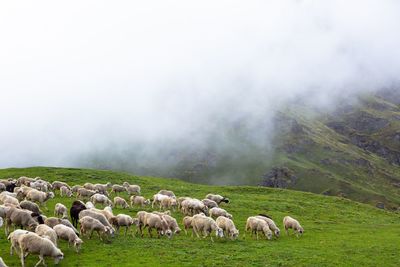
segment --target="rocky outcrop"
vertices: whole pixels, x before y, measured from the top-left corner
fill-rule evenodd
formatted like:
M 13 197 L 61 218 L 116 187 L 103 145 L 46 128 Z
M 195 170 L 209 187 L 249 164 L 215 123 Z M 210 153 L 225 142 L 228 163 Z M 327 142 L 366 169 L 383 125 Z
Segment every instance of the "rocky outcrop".
M 277 188 L 287 188 L 294 185 L 297 181 L 297 177 L 295 176 L 291 170 L 285 167 L 276 167 L 271 170 L 271 171 L 267 173 L 262 176 L 262 181 L 261 185 L 263 186 Z

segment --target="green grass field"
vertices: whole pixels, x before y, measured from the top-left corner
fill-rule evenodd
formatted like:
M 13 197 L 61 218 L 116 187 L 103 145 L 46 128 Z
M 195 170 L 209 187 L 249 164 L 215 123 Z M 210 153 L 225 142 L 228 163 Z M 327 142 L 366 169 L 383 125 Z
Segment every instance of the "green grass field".
M 160 189 L 169 189 L 174 191 L 177 196 L 189 196 L 201 199 L 209 192 L 225 195 L 231 199 L 231 203 L 222 206 L 233 215 L 235 223 L 241 233 L 237 241 L 221 240 L 211 243 L 209 239 L 197 239 L 183 233 L 170 239 L 164 238 L 151 238 L 146 235 L 142 238 L 122 235 L 114 238 L 111 243 L 103 243 L 94 235 L 92 241 L 85 238 L 80 255 L 76 254 L 73 249 L 68 249 L 65 241 L 60 241 L 60 247 L 66 256 L 59 266 L 225 266 L 400 266 L 400 214 L 381 210 L 371 206 L 344 199 L 288 190 L 273 189 L 261 187 L 209 186 L 186 183 L 178 180 L 148 177 L 139 177 L 124 173 L 97 170 L 37 167 L 22 169 L 0 169 L 0 178 L 27 176 L 34 177 L 39 176 L 49 181 L 59 180 L 67 182 L 71 185 L 87 182 L 106 182 L 121 183 L 125 181 L 142 186 L 142 195 L 149 198 Z M 282 231 L 282 237 L 273 241 L 251 239 L 249 235 L 243 240 L 243 231 L 247 217 L 264 212 L 271 215 Z M 293 236 L 286 236 L 282 228 L 282 219 L 287 214 L 299 220 L 306 231 L 300 239 Z M 20 266 L 18 256 L 9 256 L 9 245 L 4 234 L 4 229 L 0 230 L 0 255 L 9 266 Z M 58 194 L 56 198 L 48 201 L 46 215 L 52 216 L 55 203 L 60 202 L 69 207 L 74 198 L 60 198 Z M 140 208 L 126 210 L 114 209 L 114 214 L 125 213 L 134 216 Z M 33 266 L 38 260 L 37 256 L 30 255 L 27 259 L 27 266 Z M 173 211 L 173 215 L 181 225 L 182 215 Z M 47 260 L 48 266 L 53 266 L 53 260 Z

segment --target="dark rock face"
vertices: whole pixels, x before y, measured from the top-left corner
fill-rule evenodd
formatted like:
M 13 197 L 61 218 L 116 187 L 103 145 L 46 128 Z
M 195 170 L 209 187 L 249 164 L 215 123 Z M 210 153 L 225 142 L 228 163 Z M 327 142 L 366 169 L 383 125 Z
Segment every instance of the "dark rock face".
M 277 188 L 287 188 L 292 185 L 296 183 L 297 179 L 297 177 L 293 175 L 292 171 L 289 169 L 285 167 L 276 167 L 271 170 L 271 171 L 267 173 L 262 176 L 263 182 L 260 184 L 263 186 Z

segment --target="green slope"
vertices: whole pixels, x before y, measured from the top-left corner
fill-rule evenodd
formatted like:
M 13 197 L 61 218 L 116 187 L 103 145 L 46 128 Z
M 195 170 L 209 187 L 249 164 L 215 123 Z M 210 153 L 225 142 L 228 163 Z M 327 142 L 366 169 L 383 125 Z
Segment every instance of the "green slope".
M 96 170 L 36 167 L 24 169 L 0 169 L 0 178 L 27 176 L 35 177 L 39 176 L 50 181 L 57 180 L 66 181 L 71 184 L 82 184 L 86 182 L 108 182 L 119 183 L 127 181 L 141 185 L 143 196 L 150 197 L 160 189 L 171 189 L 179 196 L 189 196 L 202 198 L 210 191 L 228 196 L 232 201 L 223 207 L 233 214 L 235 223 L 241 232 L 240 239 L 234 242 L 222 240 L 212 243 L 208 240 L 192 238 L 183 234 L 176 236 L 171 240 L 145 237 L 117 237 L 109 244 L 101 243 L 95 238 L 91 240 L 85 239 L 82 251 L 78 255 L 68 248 L 65 242 L 60 242 L 65 258 L 59 266 L 224 266 L 400 266 L 398 254 L 400 231 L 399 225 L 400 219 L 399 214 L 377 209 L 368 205 L 358 203 L 342 198 L 326 196 L 303 192 L 262 187 L 238 186 L 211 186 L 187 183 L 179 180 L 148 177 L 139 177 L 124 173 Z M 305 229 L 305 234 L 300 238 L 283 235 L 280 239 L 274 241 L 243 239 L 243 229 L 247 217 L 261 212 L 270 214 L 282 230 L 282 217 L 289 214 L 299 220 Z M 0 232 L 0 256 L 11 266 L 19 266 L 18 257 L 9 255 L 9 245 L 4 237 L 4 232 Z M 48 203 L 49 210 L 45 213 L 51 216 L 55 203 L 61 202 L 69 206 L 73 199 L 57 197 Z M 125 213 L 133 215 L 139 210 L 136 208 L 127 210 L 115 209 L 113 213 Z M 28 266 L 32 266 L 38 259 L 34 256 L 28 256 Z M 172 212 L 180 224 L 182 217 L 180 213 Z

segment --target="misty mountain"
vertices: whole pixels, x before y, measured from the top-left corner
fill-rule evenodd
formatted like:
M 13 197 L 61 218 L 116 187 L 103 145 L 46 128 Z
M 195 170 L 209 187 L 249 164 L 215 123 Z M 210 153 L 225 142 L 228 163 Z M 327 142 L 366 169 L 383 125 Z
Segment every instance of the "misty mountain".
M 168 177 L 177 177 L 187 181 L 210 184 L 245 184 L 287 188 L 329 195 L 341 196 L 383 207 L 392 208 L 400 205 L 400 93 L 395 90 L 385 90 L 375 94 L 364 94 L 358 97 L 356 101 L 343 99 L 338 106 L 330 110 L 307 105 L 307 101 L 299 99 L 280 109 L 271 122 L 265 123 L 272 129 L 267 129 L 261 119 L 259 127 L 246 125 L 246 118 L 241 118 L 227 125 L 220 121 L 221 127 L 215 137 L 200 145 L 194 142 L 192 146 L 185 142 L 166 143 L 156 151 L 147 152 L 146 147 L 138 145 L 127 146 L 124 151 L 107 150 L 87 155 L 82 162 L 89 162 L 90 166 L 95 168 L 120 169 L 143 175 L 150 175 Z M 273 139 L 267 141 L 272 134 Z

